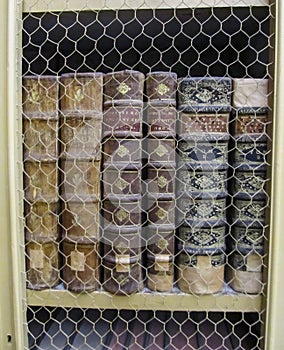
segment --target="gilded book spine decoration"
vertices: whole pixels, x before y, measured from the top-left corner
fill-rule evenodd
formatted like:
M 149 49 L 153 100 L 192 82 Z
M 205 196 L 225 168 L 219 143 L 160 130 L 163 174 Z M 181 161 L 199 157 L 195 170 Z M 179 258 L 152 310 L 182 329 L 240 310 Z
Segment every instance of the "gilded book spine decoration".
M 103 77 L 102 73 L 69 73 L 61 75 L 60 98 L 61 103 L 60 132 L 61 153 L 60 157 L 61 181 L 60 192 L 62 199 L 62 205 L 61 222 L 63 230 L 63 279 L 65 287 L 74 292 L 90 291 L 99 289 L 99 263 L 100 215 L 100 183 L 101 143 L 102 121 Z
M 232 163 L 234 174 L 231 184 L 231 193 L 233 197 L 233 203 L 230 216 L 231 220 L 230 245 L 232 252 L 229 259 L 227 279 L 231 287 L 239 292 L 257 294 L 262 292 L 264 286 L 262 278 L 266 220 L 265 215 L 266 209 L 269 205 L 266 187 L 268 181 L 267 174 L 268 157 L 267 136 L 267 128 L 269 123 L 268 114 L 268 79 L 234 79 L 233 108 L 232 116 L 234 121 L 233 132 L 236 141 L 234 146 Z
M 146 89 L 147 106 L 146 111 L 148 131 L 147 134 L 147 154 L 148 158 L 147 169 L 147 200 L 148 222 L 144 232 L 147 239 L 147 287 L 152 290 L 163 292 L 171 291 L 173 287 L 174 277 L 174 238 L 175 216 L 175 171 L 176 161 L 175 156 L 176 134 L 176 100 L 177 74 L 168 72 L 152 72 L 147 74 L 145 90 Z
M 23 78 L 23 129 L 24 147 L 23 151 L 24 173 L 24 185 L 25 201 L 24 206 L 26 222 L 25 241 L 26 239 L 26 257 L 27 287 L 33 289 L 44 289 L 56 286 L 59 282 L 59 265 L 58 234 L 59 230 L 58 223 L 58 147 L 57 139 L 58 131 L 58 89 L 59 85 L 56 77 L 50 76 L 27 76 Z
M 114 294 L 126 295 L 138 292 L 142 287 L 141 231 L 142 217 L 141 190 L 142 147 L 141 140 L 143 133 L 142 127 L 143 113 L 143 101 L 144 75 L 137 71 L 126 70 L 118 72 L 106 74 L 104 78 L 104 105 L 103 128 L 103 222 L 103 233 L 102 237 L 103 247 L 103 285 L 104 289 Z
M 226 214 L 228 161 L 229 121 L 229 114 L 231 107 L 231 80 L 227 78 L 184 78 L 179 80 L 178 95 L 179 108 L 177 124 L 178 145 L 179 157 L 176 183 L 177 191 L 176 217 L 178 221 L 177 238 L 178 260 L 178 286 L 184 292 L 196 294 L 206 294 L 220 292 L 223 286 L 225 259 Z

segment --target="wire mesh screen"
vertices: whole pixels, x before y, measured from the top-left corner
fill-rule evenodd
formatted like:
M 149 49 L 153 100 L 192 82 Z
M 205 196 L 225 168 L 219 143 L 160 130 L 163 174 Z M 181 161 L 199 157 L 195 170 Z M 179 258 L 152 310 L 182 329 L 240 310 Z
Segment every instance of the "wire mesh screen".
M 30 349 L 261 349 L 263 337 L 265 284 L 269 220 L 270 142 L 272 81 L 273 18 L 272 5 L 215 8 L 202 1 L 203 8 L 147 9 L 89 10 L 83 0 L 81 11 L 71 11 L 64 7 L 61 12 L 24 13 L 22 20 L 22 111 L 23 213 L 25 244 L 27 294 L 27 322 Z

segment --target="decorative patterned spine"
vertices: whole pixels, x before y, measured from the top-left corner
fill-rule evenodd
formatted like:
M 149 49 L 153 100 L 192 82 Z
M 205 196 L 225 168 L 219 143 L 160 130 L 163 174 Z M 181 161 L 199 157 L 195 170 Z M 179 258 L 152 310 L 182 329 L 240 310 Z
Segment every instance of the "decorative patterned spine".
M 147 237 L 147 287 L 153 290 L 162 292 L 171 291 L 173 287 L 174 273 L 174 267 L 173 262 L 174 258 L 175 196 L 175 174 L 176 158 L 175 160 L 176 130 L 175 126 L 176 120 L 176 99 L 177 77 L 176 73 L 164 72 L 152 72 L 147 75 L 146 82 L 147 108 L 146 112 L 148 128 L 147 139 L 147 154 L 148 158 L 147 175 L 147 194 L 148 224 L 145 228 L 145 237 Z
M 268 157 L 267 136 L 267 129 L 269 124 L 268 111 L 268 79 L 234 79 L 233 108 L 232 116 L 234 121 L 233 128 L 233 134 L 235 140 L 232 163 L 233 171 L 233 178 L 231 184 L 231 194 L 233 198 L 233 205 L 231 209 L 231 220 L 230 243 L 231 252 L 228 267 L 227 279 L 231 287 L 239 292 L 255 294 L 262 293 L 264 286 L 262 278 L 264 245 L 266 226 L 265 212 L 268 205 L 268 197 L 265 189 L 268 181 L 267 174 Z
M 177 264 L 178 286 L 184 292 L 196 294 L 207 294 L 219 292 L 222 288 L 224 277 L 225 255 L 226 214 L 228 158 L 229 124 L 229 114 L 231 107 L 231 79 L 219 78 L 183 78 L 179 80 L 178 91 L 178 101 L 179 105 L 177 125 L 178 145 L 179 157 L 176 183 L 177 189 L 177 209 L 176 216 L 178 221 L 177 240 L 178 257 Z
M 142 287 L 141 231 L 142 215 L 141 197 L 142 193 L 141 183 L 142 151 L 141 139 L 143 135 L 142 125 L 143 115 L 143 92 L 145 76 L 137 71 L 126 70 L 118 72 L 106 74 L 104 78 L 104 107 L 103 130 L 103 248 L 103 285 L 104 289 L 114 294 L 126 295 L 138 292 Z
M 66 288 L 75 292 L 81 292 L 99 289 L 99 275 L 98 270 L 99 264 L 100 214 L 100 173 L 101 151 L 102 115 L 103 85 L 103 73 L 70 73 L 61 75 L 60 98 L 61 107 L 60 126 L 60 132 L 61 152 L 60 156 L 61 182 L 60 191 L 62 202 L 61 224 L 63 228 L 63 280 Z
M 59 264 L 58 235 L 59 230 L 57 222 L 58 216 L 58 146 L 57 142 L 58 130 L 58 89 L 59 85 L 56 77 L 52 76 L 27 76 L 23 78 L 23 103 L 24 169 L 24 185 L 25 201 L 24 205 L 26 225 L 25 237 L 26 241 L 26 252 L 27 286 L 32 289 L 44 289 L 53 287 L 59 283 Z

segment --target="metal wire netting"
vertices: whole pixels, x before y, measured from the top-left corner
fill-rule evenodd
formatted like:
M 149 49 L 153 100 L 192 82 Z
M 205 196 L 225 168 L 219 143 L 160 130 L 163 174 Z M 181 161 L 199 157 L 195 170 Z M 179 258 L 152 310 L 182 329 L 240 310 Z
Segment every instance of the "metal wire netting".
M 26 301 L 29 349 L 260 349 L 263 341 L 265 284 L 269 219 L 267 212 L 269 208 L 271 99 L 271 70 L 273 59 L 273 5 L 213 8 L 204 3 L 204 8 L 87 10 L 87 3 L 78 11 L 24 13 L 22 20 L 22 117 L 23 213 L 25 245 L 27 297 Z

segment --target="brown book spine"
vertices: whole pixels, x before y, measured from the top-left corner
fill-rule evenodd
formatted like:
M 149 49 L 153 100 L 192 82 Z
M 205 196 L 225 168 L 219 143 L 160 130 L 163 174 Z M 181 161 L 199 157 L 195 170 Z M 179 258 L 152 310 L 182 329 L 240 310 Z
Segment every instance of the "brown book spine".
M 143 135 L 142 125 L 143 115 L 143 99 L 144 75 L 140 72 L 126 70 L 105 75 L 104 84 L 103 167 L 103 206 L 102 210 L 103 216 L 103 239 L 104 243 L 103 276 L 103 287 L 108 291 L 114 294 L 131 294 L 139 291 L 142 285 L 141 236 L 142 212 L 142 205 L 141 201 L 142 191 L 141 177 L 142 169 L 142 143 L 141 139 Z
M 59 253 L 58 242 L 54 240 L 52 241 L 48 241 L 37 239 L 37 241 L 33 240 L 26 241 L 26 255 L 27 253 L 26 262 L 27 284 L 27 288 L 38 290 L 44 289 L 51 288 L 55 286 L 59 283 Z
M 59 255 L 57 242 L 59 234 L 58 219 L 58 101 L 59 84 L 56 76 L 25 76 L 23 79 L 23 135 L 24 186 L 25 202 L 24 206 L 26 227 L 25 232 L 26 246 L 27 284 L 28 288 L 37 289 L 53 288 L 59 281 Z
M 60 78 L 61 85 L 60 90 L 61 114 L 60 119 L 60 139 L 61 147 L 60 160 L 61 182 L 60 191 L 62 202 L 61 224 L 63 229 L 63 255 L 64 259 L 63 274 L 64 285 L 67 289 L 77 292 L 98 290 L 99 268 L 100 211 L 101 188 L 100 184 L 101 178 L 101 153 L 103 114 L 103 73 L 74 73 L 63 74 Z

